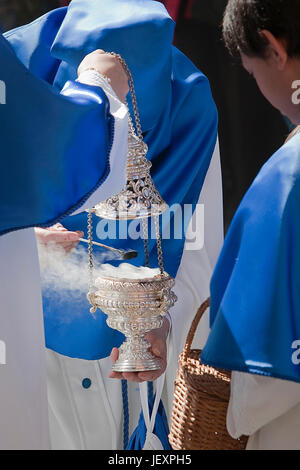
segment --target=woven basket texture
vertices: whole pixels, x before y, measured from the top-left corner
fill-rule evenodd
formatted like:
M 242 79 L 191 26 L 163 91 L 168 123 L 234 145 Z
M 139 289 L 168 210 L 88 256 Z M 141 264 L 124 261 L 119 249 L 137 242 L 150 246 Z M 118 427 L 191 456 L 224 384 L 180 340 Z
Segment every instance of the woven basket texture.
M 210 305 L 210 299 L 207 299 L 200 307 L 194 319 L 187 337 L 184 349 L 179 358 L 179 366 L 176 379 L 169 440 L 173 450 L 244 450 L 248 440 L 244 436 L 239 439 L 233 439 L 226 430 L 226 417 L 230 394 L 230 373 L 204 365 L 200 360 L 201 349 L 190 349 L 198 325 L 202 316 Z

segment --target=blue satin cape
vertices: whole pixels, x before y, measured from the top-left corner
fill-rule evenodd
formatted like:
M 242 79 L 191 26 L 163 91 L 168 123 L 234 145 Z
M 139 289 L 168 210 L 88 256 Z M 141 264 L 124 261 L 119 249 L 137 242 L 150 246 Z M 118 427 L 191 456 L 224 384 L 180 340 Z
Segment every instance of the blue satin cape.
M 40 225 L 51 225 L 80 207 L 94 190 L 104 181 L 109 173 L 109 154 L 112 142 L 114 120 L 110 116 L 107 98 L 101 89 L 71 82 L 67 86 L 70 97 L 64 97 L 46 83 L 32 75 L 17 58 L 14 51 L 0 33 L 0 58 L 1 102 L 6 100 L 6 104 L 0 104 L 0 132 L 1 148 L 0 171 L 0 235 L 18 229 Z
M 300 135 L 298 134 L 286 144 L 265 164 L 243 200 L 233 220 L 211 282 L 211 332 L 201 357 L 204 363 L 226 369 L 258 374 L 300 382 L 300 366 L 293 363 L 292 358 L 294 341 L 300 340 Z
M 185 56 L 172 46 L 174 24 L 161 2 L 133 0 L 129 1 L 115 0 L 73 0 L 68 9 L 64 8 L 53 11 L 29 25 L 10 32 L 7 37 L 22 62 L 38 76 L 46 80 L 60 90 L 67 80 L 74 79 L 77 67 L 86 54 L 98 48 L 119 53 L 125 58 L 134 78 L 144 137 L 149 147 L 148 157 L 153 163 L 152 173 L 155 184 L 168 204 L 191 204 L 194 210 L 200 193 L 216 142 L 217 128 L 217 115 L 208 80 Z M 88 302 L 83 294 L 81 302 L 75 304 L 71 302 L 58 303 L 55 292 L 44 294 L 46 343 L 48 347 L 64 355 L 86 359 L 97 359 L 108 356 L 113 346 L 120 346 L 124 336 L 106 326 L 105 315 L 98 311 L 94 320 L 89 313 Z M 181 260 L 185 238 L 175 239 L 171 230 L 170 240 L 163 240 L 166 272 L 175 277 Z M 142 240 L 107 240 L 113 246 L 138 249 L 140 255 L 134 262 L 138 265 L 144 265 Z M 86 234 L 86 214 L 64 219 L 63 224 L 71 230 L 83 230 Z M 154 240 L 150 241 L 150 261 L 152 266 L 157 266 L 157 257 Z M 69 314 L 73 320 L 67 323 L 63 320 Z M 185 228 L 189 221 L 187 217 L 183 224 Z M 97 240 L 96 230 L 93 238 Z

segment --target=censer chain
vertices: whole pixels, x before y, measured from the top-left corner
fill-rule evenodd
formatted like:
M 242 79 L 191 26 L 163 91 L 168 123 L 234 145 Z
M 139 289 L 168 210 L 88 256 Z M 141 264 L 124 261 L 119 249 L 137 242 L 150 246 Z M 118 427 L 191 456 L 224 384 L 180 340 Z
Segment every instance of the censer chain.
M 145 265 L 146 267 L 150 267 L 149 247 L 148 236 L 148 219 L 144 218 L 143 217 L 142 222 L 143 237 L 144 247 L 145 261 Z
M 92 293 L 94 288 L 94 282 L 93 261 L 93 247 L 92 240 L 93 242 L 92 235 L 93 226 L 92 215 L 92 210 L 89 210 L 88 213 L 88 225 L 87 223 L 88 229 L 88 242 L 89 242 L 88 246 L 89 266 L 89 293 Z
M 129 68 L 126 62 L 119 54 L 112 52 L 108 53 L 117 59 L 118 59 L 126 73 L 128 77 L 130 93 L 133 107 L 133 110 L 135 122 L 138 138 L 141 140 L 143 140 L 141 125 L 138 108 L 133 78 Z M 129 114 L 129 126 L 130 130 L 134 135 L 134 128 L 131 116 Z M 128 105 L 127 101 L 126 104 Z
M 159 218 L 159 216 L 155 214 L 154 218 L 156 234 L 157 244 L 157 248 L 158 260 L 161 273 L 162 275 L 164 272 L 164 267 L 163 256 L 162 243 L 160 231 Z
M 97 304 L 96 306 L 94 295 L 95 295 L 94 280 L 94 275 L 93 252 L 93 241 L 92 237 L 93 223 L 92 216 L 93 212 L 90 208 L 88 211 L 88 245 L 89 267 L 89 291 L 87 295 L 89 301 L 92 306 L 90 309 L 90 313 L 93 314 L 97 311 Z
M 129 68 L 125 60 L 118 54 L 114 52 L 110 52 L 110 56 L 111 55 L 118 59 L 120 63 L 125 71 L 128 77 L 130 93 L 132 102 L 135 122 L 138 138 L 141 140 L 143 140 L 140 118 L 138 109 L 136 96 L 133 78 Z M 163 257 L 162 244 L 160 232 L 159 220 L 159 216 L 155 215 L 154 218 L 156 234 L 158 259 L 160 270 L 162 275 L 164 272 L 164 268 Z M 145 258 L 145 266 L 150 267 L 149 258 L 148 228 L 147 219 L 143 219 L 142 223 L 143 233 L 144 246 Z M 134 127 L 132 119 L 129 113 L 129 126 L 130 130 L 134 135 Z M 126 102 L 127 106 L 129 104 Z

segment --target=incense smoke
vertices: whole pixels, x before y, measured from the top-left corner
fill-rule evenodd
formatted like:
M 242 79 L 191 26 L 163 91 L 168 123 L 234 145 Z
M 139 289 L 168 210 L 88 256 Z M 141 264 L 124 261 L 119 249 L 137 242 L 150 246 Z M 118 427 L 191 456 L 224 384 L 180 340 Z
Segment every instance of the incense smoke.
M 51 310 L 56 309 L 61 311 L 60 315 L 65 316 L 64 320 L 67 321 L 69 316 L 76 316 L 86 314 L 89 310 L 90 305 L 86 297 L 89 289 L 89 284 L 88 253 L 86 249 L 78 244 L 70 253 L 66 253 L 64 249 L 55 243 L 50 243 L 46 246 L 38 243 L 38 248 L 40 264 L 42 289 L 45 315 Z M 98 277 L 101 264 L 106 261 L 119 258 L 110 252 L 95 251 L 93 259 L 94 263 L 94 280 Z

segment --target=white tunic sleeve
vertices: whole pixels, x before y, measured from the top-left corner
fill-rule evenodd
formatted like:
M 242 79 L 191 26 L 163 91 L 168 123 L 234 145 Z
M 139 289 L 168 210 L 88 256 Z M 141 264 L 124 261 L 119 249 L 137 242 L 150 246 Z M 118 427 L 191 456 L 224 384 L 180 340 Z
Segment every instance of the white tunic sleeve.
M 114 136 L 109 158 L 110 164 L 110 173 L 104 182 L 90 197 L 82 207 L 71 215 L 75 215 L 105 200 L 113 195 L 118 193 L 124 188 L 126 180 L 126 171 L 128 140 L 128 109 L 126 105 L 121 102 L 110 85 L 107 80 L 102 77 L 99 73 L 93 70 L 87 70 L 80 75 L 78 81 L 84 84 L 101 87 L 105 93 L 109 101 L 111 114 L 114 118 Z M 62 94 L 66 94 L 66 90 L 62 89 Z
M 300 384 L 293 382 L 267 377 L 237 372 L 232 372 L 231 393 L 227 416 L 227 425 L 229 433 L 235 438 L 245 435 L 251 436 L 259 430 L 283 415 L 300 403 Z M 284 432 L 288 432 L 287 428 Z

